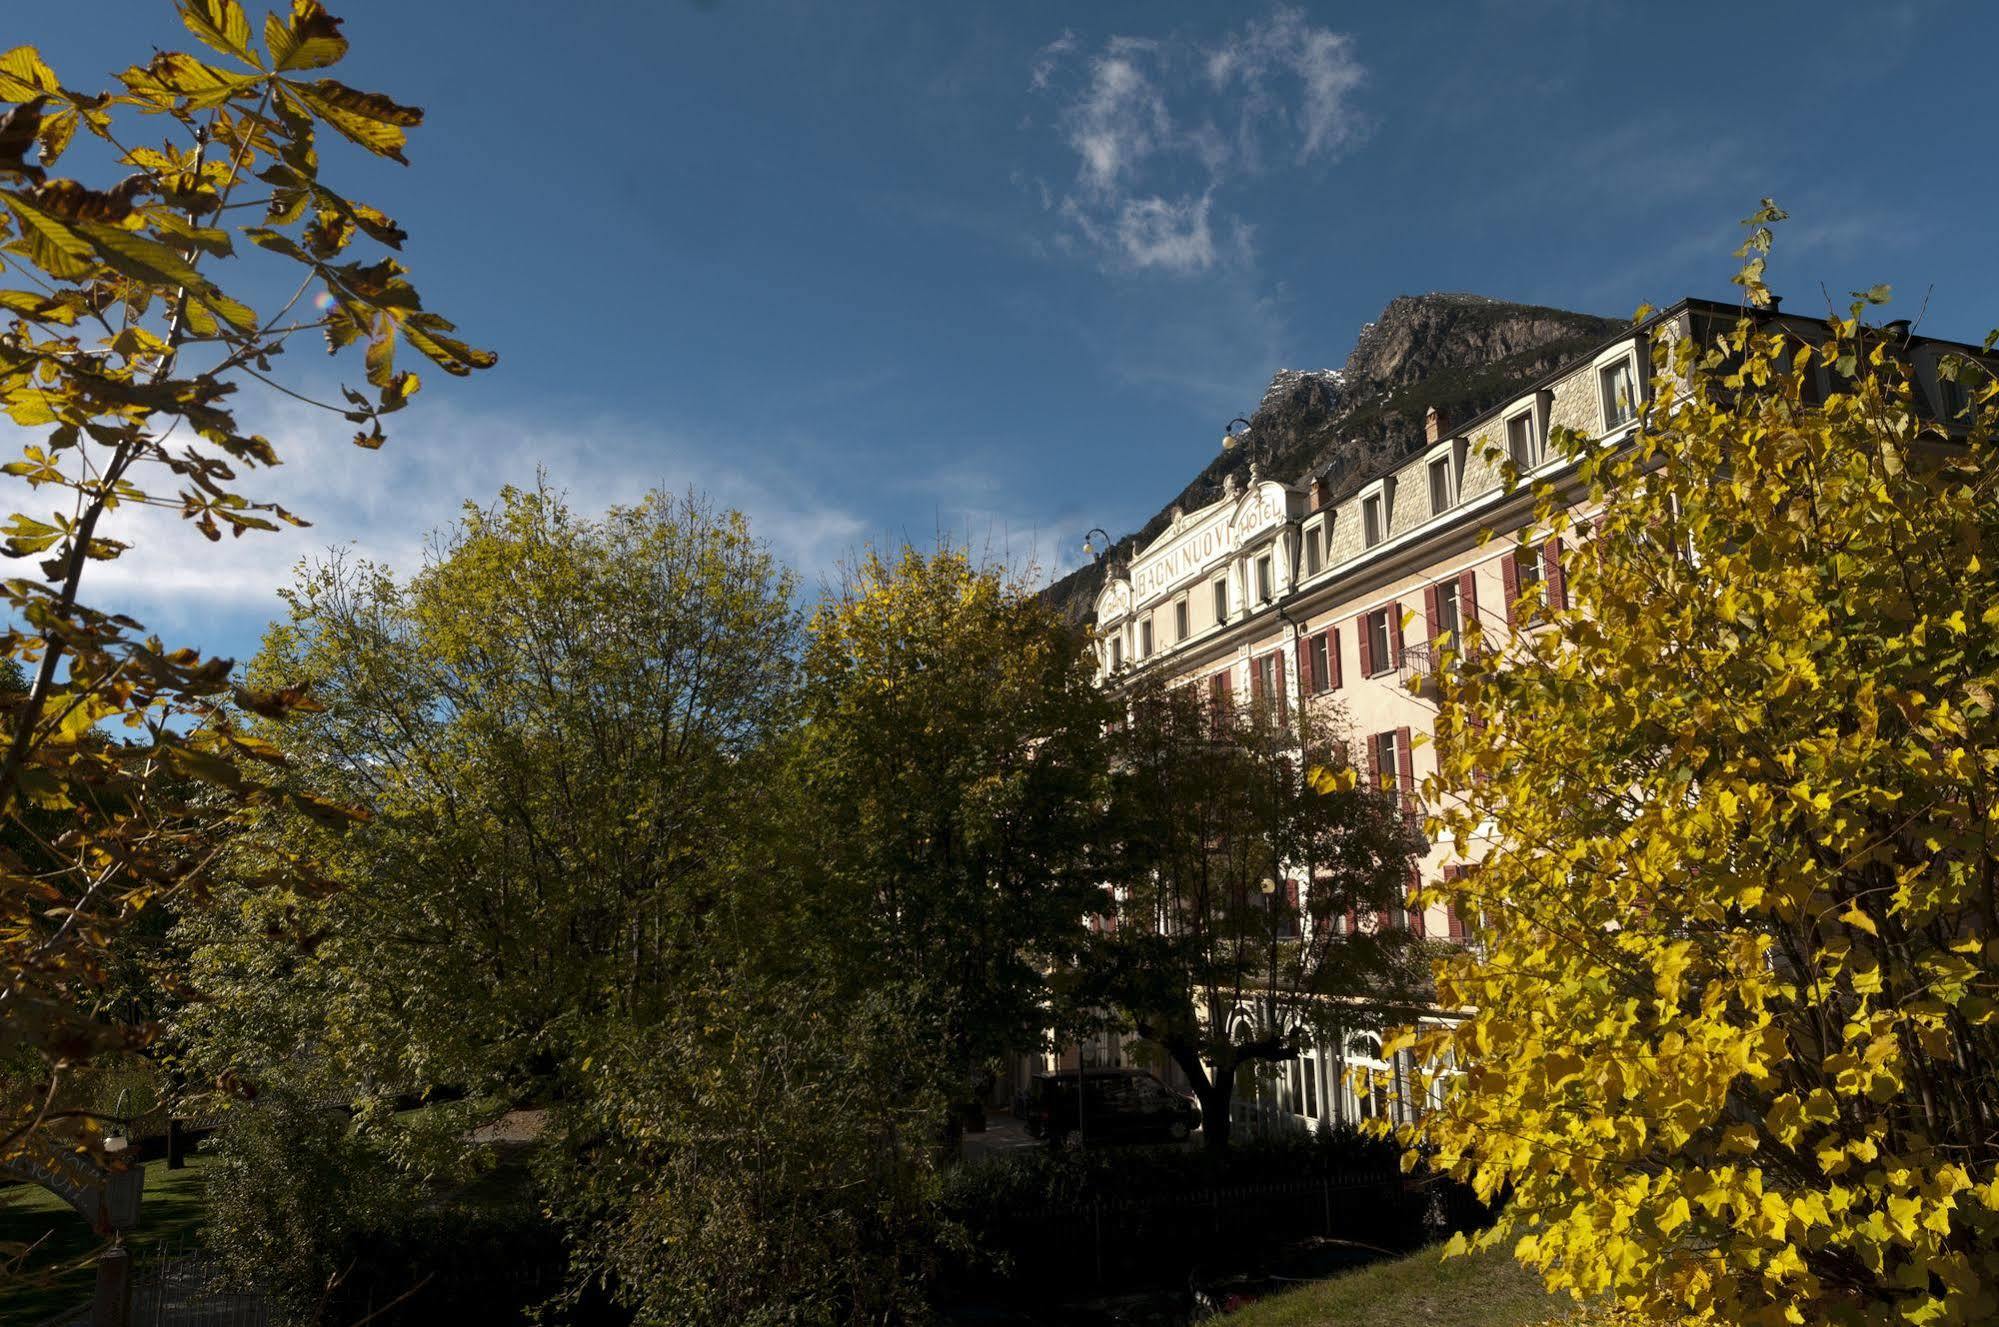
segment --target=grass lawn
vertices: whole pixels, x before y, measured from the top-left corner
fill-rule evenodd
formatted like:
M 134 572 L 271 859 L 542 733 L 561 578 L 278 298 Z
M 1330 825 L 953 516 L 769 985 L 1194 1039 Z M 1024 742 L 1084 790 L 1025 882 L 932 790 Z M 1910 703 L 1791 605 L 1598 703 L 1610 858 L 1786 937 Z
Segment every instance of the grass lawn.
M 0 1280 L 0 1322 L 30 1327 L 54 1315 L 87 1303 L 95 1285 L 95 1270 L 90 1258 L 100 1243 L 83 1219 L 53 1194 L 36 1186 L 17 1185 L 0 1190 L 0 1243 L 43 1241 L 22 1276 Z M 163 1242 L 183 1247 L 192 1244 L 202 1216 L 202 1177 L 207 1158 L 192 1154 L 185 1169 L 171 1172 L 162 1159 L 147 1164 L 138 1227 L 126 1235 L 136 1259 Z
M 1563 1320 L 1575 1314 L 1576 1306 L 1566 1295 L 1552 1296 L 1502 1248 L 1446 1261 L 1434 1247 L 1262 1300 L 1218 1320 L 1232 1327 L 1524 1327 Z

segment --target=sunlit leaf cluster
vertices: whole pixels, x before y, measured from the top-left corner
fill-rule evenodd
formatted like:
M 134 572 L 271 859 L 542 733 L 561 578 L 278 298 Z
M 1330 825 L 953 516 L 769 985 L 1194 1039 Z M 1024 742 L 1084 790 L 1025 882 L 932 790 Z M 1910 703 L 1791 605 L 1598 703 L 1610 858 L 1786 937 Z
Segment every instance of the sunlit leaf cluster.
M 1712 337 L 1654 337 L 1655 391 L 1630 447 L 1562 440 L 1588 491 L 1578 507 L 1545 490 L 1539 519 L 1567 530 L 1569 608 L 1521 639 L 1468 641 L 1447 677 L 1433 828 L 1458 842 L 1470 871 L 1444 893 L 1477 927 L 1478 945 L 1439 968 L 1439 998 L 1464 1020 L 1415 1038 L 1446 1096 L 1417 1132 L 1439 1166 L 1508 1201 L 1500 1224 L 1475 1242 L 1506 1241 L 1555 1288 L 1619 1296 L 1657 1318 L 1736 1323 L 1979 1323 L 1999 1315 L 1999 557 L 1994 382 L 1972 359 L 1946 360 L 1940 376 L 1965 390 L 1948 429 L 1900 329 L 1869 327 L 1870 290 L 1808 337 L 1763 314 L 1759 261 L 1750 262 L 1744 316 Z M 1759 260 L 1778 212 L 1766 206 L 1749 252 Z
M 283 759 L 270 737 L 245 732 L 241 716 L 277 717 L 313 707 L 299 688 L 231 689 L 231 662 L 163 644 L 132 618 L 91 607 L 87 568 L 140 553 L 121 537 L 121 517 L 146 507 L 177 515 L 210 540 L 306 523 L 244 482 L 281 459 L 271 442 L 239 418 L 238 392 L 267 390 L 344 417 L 364 448 L 384 442 L 383 420 L 409 403 L 419 378 L 396 359 L 399 345 L 453 375 L 493 364 L 420 300 L 391 251 L 407 237 L 381 209 L 347 196 L 321 175 L 322 133 L 397 161 L 422 112 L 328 75 L 349 49 L 339 21 L 313 0 L 264 18 L 260 35 L 236 0 L 182 0 L 177 11 L 199 50 L 161 51 L 116 75 L 112 91 L 83 91 L 27 45 L 0 54 L 0 403 L 24 443 L 6 466 L 18 505 L 0 527 L 14 570 L 0 585 L 0 654 L 24 666 L 23 687 L 5 696 L 0 775 L 0 926 L 4 1051 L 25 1069 L 8 1075 L 7 1147 L 59 1116 L 63 1072 L 110 1049 L 144 1044 L 148 1029 L 106 1017 L 108 956 L 137 914 L 205 893 L 232 818 L 245 806 L 284 804 L 325 825 L 345 825 L 358 813 L 306 790 L 281 791 L 260 773 Z M 317 403 L 279 369 L 280 356 L 312 341 L 332 352 L 361 347 L 361 384 Z M 307 863 L 272 859 L 273 870 L 312 887 Z

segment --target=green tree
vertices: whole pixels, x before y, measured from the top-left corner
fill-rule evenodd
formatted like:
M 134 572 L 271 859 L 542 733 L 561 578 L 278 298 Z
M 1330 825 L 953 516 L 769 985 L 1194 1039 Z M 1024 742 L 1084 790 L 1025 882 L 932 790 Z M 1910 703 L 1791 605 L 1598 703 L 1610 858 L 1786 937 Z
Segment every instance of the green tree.
M 658 493 L 590 520 L 547 489 L 506 489 L 491 510 L 473 509 L 407 581 L 376 565 L 337 559 L 305 571 L 251 670 L 253 684 L 282 679 L 310 687 L 321 708 L 289 726 L 290 763 L 270 777 L 315 798 L 363 807 L 371 817 L 325 855 L 335 893 L 253 890 L 189 924 L 198 1000 L 179 1018 L 179 1031 L 202 1077 L 226 1069 L 315 1085 L 344 1101 L 445 1088 L 511 1104 L 563 1091 L 602 1017 L 642 1019 L 680 999 L 682 967 L 706 945 L 709 920 L 754 845 L 769 734 L 785 725 L 798 630 L 790 579 L 738 515 Z M 235 858 L 253 879 L 290 853 L 307 827 L 293 813 L 269 813 Z
M 849 993 L 794 962 L 772 973 L 735 955 L 653 1020 L 603 1025 L 581 1090 L 557 1115 L 564 1143 L 542 1154 L 551 1203 L 572 1235 L 574 1287 L 604 1286 L 644 1322 L 709 1327 L 743 1324 L 876 1324 L 925 1321 L 929 1284 L 944 1233 L 932 1207 L 936 1122 L 946 1100 L 934 1032 L 896 985 Z M 742 909 L 766 925 L 771 914 L 759 904 Z
M 906 547 L 893 562 L 870 553 L 847 586 L 814 614 L 804 668 L 803 727 L 795 763 L 803 889 L 822 909 L 821 933 L 837 938 L 849 990 L 887 983 L 901 989 L 929 1028 L 961 1102 L 968 1101 L 978 1072 L 1006 1052 L 1040 1046 L 1053 1013 L 1049 973 L 1072 963 L 1102 897 L 1090 852 L 1101 807 L 1106 703 L 1093 684 L 1082 639 L 1034 595 L 953 549 L 927 555 Z
M 398 262 L 361 253 L 366 246 L 400 247 L 406 235 L 379 209 L 345 196 L 320 176 L 317 143 L 323 129 L 396 161 L 422 112 L 326 75 L 349 49 L 338 21 L 312 0 L 266 20 L 260 44 L 236 0 L 182 0 L 180 18 L 210 53 L 161 52 L 122 73 L 115 94 L 74 91 L 27 45 L 0 55 L 0 237 L 8 258 L 0 355 L 0 402 L 15 425 L 37 434 L 4 469 L 50 506 L 15 511 L 4 525 L 6 555 L 36 562 L 0 587 L 8 619 L 0 654 L 27 665 L 27 687 L 5 700 L 0 813 L 36 842 L 30 855 L 0 845 L 0 1053 L 30 1069 L 10 1084 L 0 1160 L 12 1158 L 38 1126 L 59 1122 L 64 1079 L 76 1066 L 146 1041 L 146 1027 L 99 1017 L 113 985 L 118 935 L 150 907 L 206 894 L 223 841 L 219 821 L 285 794 L 245 770 L 282 757 L 267 738 L 243 734 L 229 716 L 231 662 L 163 645 L 130 618 L 91 608 L 84 593 L 87 567 L 131 552 L 115 534 L 117 513 L 139 506 L 175 511 L 211 540 L 305 522 L 241 489 L 241 475 L 280 462 L 272 443 L 240 425 L 228 398 L 256 383 L 305 400 L 271 366 L 298 334 L 321 334 L 332 352 L 361 345 L 367 386 L 323 406 L 358 424 L 357 444 L 380 447 L 384 417 L 408 404 L 419 378 L 395 361 L 399 342 L 454 375 L 489 366 L 495 358 L 456 339 L 450 321 L 424 309 Z M 123 178 L 100 185 L 55 174 L 79 132 L 98 140 L 92 158 Z M 277 718 L 310 704 L 290 687 L 236 693 L 243 708 Z M 344 809 L 298 793 L 291 804 L 332 824 L 349 818 Z M 251 286 L 294 292 L 260 312 L 239 298 Z
M 1290 1060 L 1312 1044 L 1341 1044 L 1402 1019 L 1426 988 L 1425 950 L 1406 928 L 1383 924 L 1409 897 L 1413 860 L 1426 844 L 1400 799 L 1350 766 L 1342 743 L 1325 732 L 1333 716 L 1287 728 L 1265 708 L 1216 711 L 1186 687 L 1137 693 L 1113 738 L 1114 774 L 1104 858 L 1118 887 L 1114 926 L 1099 936 L 1079 976 L 1079 994 L 1158 1047 L 1186 1076 L 1202 1105 L 1204 1140 L 1212 1150 L 1228 1147 L 1231 1106 L 1241 1074 Z
M 1745 1323 L 1990 1322 L 1999 1308 L 1999 914 L 1994 775 L 1999 773 L 1999 507 L 1993 503 L 1995 392 L 1988 370 L 1948 363 L 1941 397 L 1966 433 L 1949 432 L 1928 401 L 1905 333 L 1862 321 L 1886 290 L 1868 292 L 1811 338 L 1762 313 L 1761 259 L 1775 211 L 1754 218 L 1743 316 L 1712 339 L 1657 337 L 1655 392 L 1629 447 L 1560 439 L 1598 510 L 1564 557 L 1570 604 L 1544 631 L 1457 660 L 1446 686 L 1439 828 L 1490 847 L 1457 903 L 1484 920 L 1479 947 L 1441 966 L 1439 995 L 1469 1016 L 1419 1040 L 1427 1061 L 1452 1066 L 1445 1105 L 1418 1130 L 1439 1165 L 1510 1203 L 1482 1244 L 1505 1240 L 1554 1287 L 1617 1295 L 1655 1319 Z M 1564 526 L 1565 505 L 1546 492 L 1541 520 Z

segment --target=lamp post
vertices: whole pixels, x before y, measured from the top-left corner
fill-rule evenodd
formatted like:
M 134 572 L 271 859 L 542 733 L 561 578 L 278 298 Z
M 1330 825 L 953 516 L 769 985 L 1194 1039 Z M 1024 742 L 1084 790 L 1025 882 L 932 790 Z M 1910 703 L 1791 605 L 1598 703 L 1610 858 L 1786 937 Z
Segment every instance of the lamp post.
M 1105 530 L 1100 527 L 1094 527 L 1085 534 L 1082 543 L 1082 551 L 1087 555 L 1100 557 L 1109 552 L 1114 542 Z
M 1237 417 L 1230 420 L 1226 426 L 1222 439 L 1222 447 L 1224 451 L 1232 450 L 1244 439 L 1248 437 L 1252 427 L 1250 421 L 1243 417 Z M 1241 432 L 1237 431 L 1237 425 L 1241 425 Z
M 1274 1043 L 1279 1035 L 1276 1005 L 1275 974 L 1278 929 L 1276 907 L 1277 882 L 1273 876 L 1265 876 L 1258 885 L 1265 899 L 1267 918 L 1269 925 L 1269 965 L 1267 981 L 1267 1033 Z M 1273 1103 L 1278 1095 L 1278 1087 L 1273 1083 Z M 1273 1109 L 1271 1116 L 1273 1121 L 1276 1113 Z

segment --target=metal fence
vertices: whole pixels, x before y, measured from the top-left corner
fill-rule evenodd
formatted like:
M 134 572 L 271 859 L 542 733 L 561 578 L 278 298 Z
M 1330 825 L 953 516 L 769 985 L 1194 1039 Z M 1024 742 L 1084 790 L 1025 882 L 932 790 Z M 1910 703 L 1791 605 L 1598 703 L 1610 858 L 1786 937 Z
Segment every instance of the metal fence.
M 201 1252 L 161 1247 L 141 1256 L 135 1269 L 129 1327 L 269 1327 L 268 1311 L 263 1295 L 242 1289 L 228 1278 L 217 1261 Z
M 1039 1269 L 1081 1283 L 1110 1284 L 1156 1279 L 1161 1266 L 1187 1268 L 1210 1259 L 1226 1264 L 1248 1247 L 1266 1247 L 1306 1236 L 1322 1235 L 1390 1242 L 1404 1235 L 1395 1210 L 1406 1203 L 1402 1176 L 1395 1168 L 1360 1169 L 1290 1180 L 1191 1188 L 1178 1193 L 1011 1211 L 988 1232 L 1009 1255 L 1016 1275 Z

